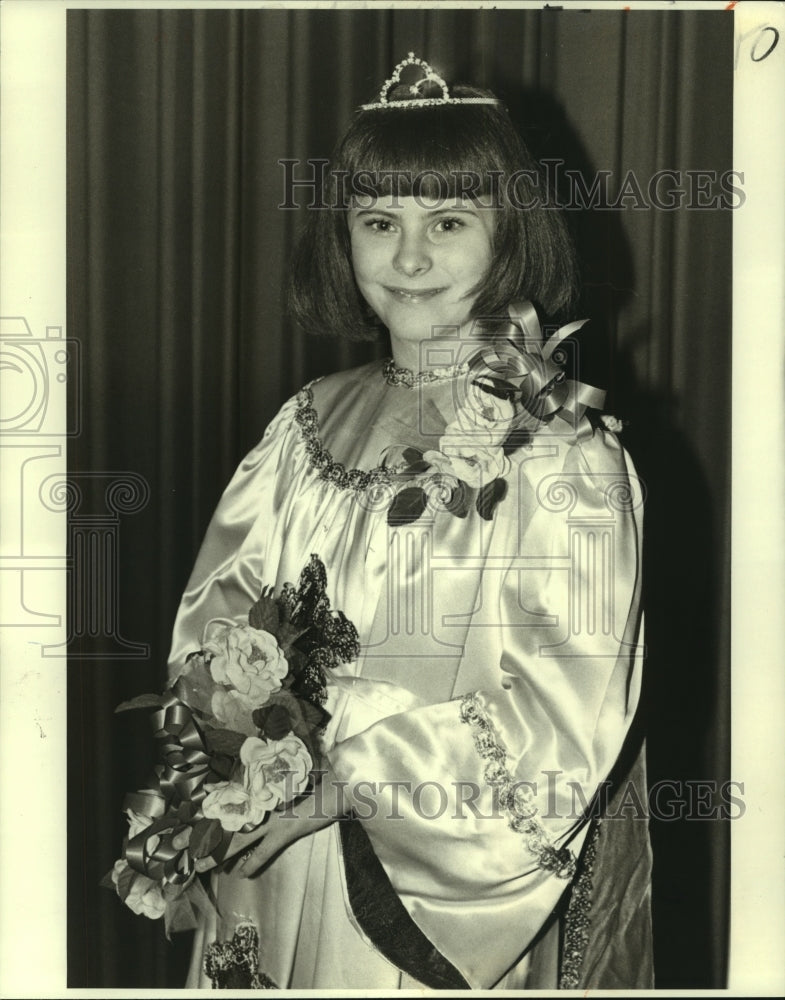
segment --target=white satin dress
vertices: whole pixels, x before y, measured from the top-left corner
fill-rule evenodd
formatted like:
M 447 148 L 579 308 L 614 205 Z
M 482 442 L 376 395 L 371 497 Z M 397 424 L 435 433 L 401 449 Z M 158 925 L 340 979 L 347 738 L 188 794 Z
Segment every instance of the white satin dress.
M 635 713 L 641 682 L 640 552 L 642 511 L 639 484 L 617 436 L 598 424 L 566 437 L 546 426 L 510 455 L 506 494 L 488 520 L 472 507 L 463 518 L 434 504 L 415 522 L 391 528 L 386 519 L 394 489 L 375 470 L 389 445 L 436 448 L 452 403 L 452 381 L 411 388 L 386 383 L 380 362 L 318 380 L 286 403 L 230 482 L 211 522 L 176 619 L 170 667 L 173 674 L 214 618 L 243 621 L 264 585 L 294 584 L 313 553 L 325 563 L 331 607 L 343 610 L 360 632 L 361 656 L 329 676 L 325 744 L 334 772 L 344 783 L 379 861 L 413 923 L 472 988 L 556 986 L 559 943 L 548 921 L 567 889 L 589 825 L 581 809 L 613 768 Z M 366 934 L 351 911 L 338 822 L 291 845 L 257 877 L 247 880 L 228 873 L 212 877 L 221 917 L 197 929 L 188 987 L 210 987 L 202 959 L 213 941 L 229 941 L 239 926 L 252 924 L 259 935 L 258 970 L 281 988 L 395 989 L 422 985 L 415 971 L 401 971 Z M 519 782 L 518 809 L 500 804 L 498 788 Z

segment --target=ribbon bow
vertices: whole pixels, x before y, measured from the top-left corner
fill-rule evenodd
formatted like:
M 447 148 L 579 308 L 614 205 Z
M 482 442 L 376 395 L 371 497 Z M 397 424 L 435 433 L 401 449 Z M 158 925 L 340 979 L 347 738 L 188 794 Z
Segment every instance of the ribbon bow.
M 124 856 L 130 868 L 165 886 L 187 886 L 196 872 L 213 868 L 222 861 L 230 845 L 232 833 L 222 830 L 218 822 L 204 818 L 199 810 L 183 802 L 176 811 L 159 812 L 150 824 L 125 843 Z M 125 806 L 132 808 L 139 803 L 142 793 L 126 796 Z
M 154 880 L 170 884 L 184 884 L 194 875 L 194 855 L 191 837 L 193 820 L 200 815 L 199 806 L 206 794 L 204 782 L 220 778 L 211 767 L 211 760 L 201 731 L 190 708 L 178 699 L 175 691 L 167 691 L 161 706 L 151 717 L 155 738 L 162 741 L 163 763 L 155 765 L 149 788 L 125 796 L 124 808 L 151 818 L 151 824 L 128 841 L 125 857 L 132 868 Z M 213 832 L 204 828 L 199 834 L 209 833 L 208 839 L 214 840 Z M 209 843 L 207 855 L 217 844 Z M 206 856 L 198 851 L 196 857 Z
M 125 852 L 125 857 L 130 867 L 157 882 L 180 885 L 190 880 L 195 871 L 193 855 L 189 848 L 192 827 L 188 823 L 189 816 L 180 814 L 168 813 L 157 818 L 146 828 L 128 841 Z M 182 812 L 186 813 L 186 807 L 181 807 Z
M 604 406 L 605 392 L 577 380 L 567 379 L 565 373 L 553 358 L 557 349 L 566 338 L 583 327 L 587 320 L 575 321 L 560 328 L 545 341 L 534 306 L 528 302 L 514 303 L 509 308 L 510 322 L 507 328 L 496 335 L 490 344 L 480 349 L 470 366 L 470 371 L 477 372 L 471 383 L 484 391 L 519 404 L 523 409 L 523 425 L 535 430 L 545 423 L 555 427 L 559 434 L 574 441 L 591 435 L 592 429 L 584 411 L 589 408 L 600 409 Z
M 162 707 L 153 713 L 151 720 L 155 738 L 161 742 L 161 755 L 163 763 L 155 765 L 154 770 L 158 785 L 167 802 L 178 799 L 184 802 L 199 802 L 205 797 L 204 784 L 206 780 L 218 780 L 211 767 L 211 756 L 206 746 L 202 732 L 193 716 L 192 710 L 177 697 L 177 685 L 175 691 L 167 692 Z

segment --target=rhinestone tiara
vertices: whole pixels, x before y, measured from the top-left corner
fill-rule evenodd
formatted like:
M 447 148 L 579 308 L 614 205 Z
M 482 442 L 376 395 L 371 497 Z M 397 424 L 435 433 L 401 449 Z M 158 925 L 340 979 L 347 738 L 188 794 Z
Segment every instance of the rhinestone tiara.
M 469 97 L 461 98 L 451 97 L 446 82 L 423 60 L 416 57 L 413 52 L 409 52 L 407 57 L 396 66 L 391 77 L 384 82 L 377 102 L 360 105 L 360 111 L 394 108 L 403 108 L 471 104 L 497 105 L 501 103 L 497 98 Z M 389 91 L 397 85 L 406 86 L 400 82 L 401 73 L 409 66 L 418 66 L 422 72 L 422 77 L 407 87 L 412 97 L 404 100 L 388 100 Z M 442 97 L 417 97 L 421 92 L 421 87 L 428 82 L 441 87 Z

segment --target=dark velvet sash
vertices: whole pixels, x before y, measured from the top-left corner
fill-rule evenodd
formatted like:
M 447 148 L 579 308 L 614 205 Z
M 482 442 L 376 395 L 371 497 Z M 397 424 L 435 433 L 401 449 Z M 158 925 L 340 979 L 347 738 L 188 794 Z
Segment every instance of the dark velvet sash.
M 414 923 L 395 892 L 383 867 L 374 852 L 369 839 L 360 821 L 356 819 L 340 821 L 342 851 L 350 904 L 359 926 L 378 951 L 397 967 L 424 985 L 434 989 L 470 989 L 469 985 L 458 971 L 432 944 Z

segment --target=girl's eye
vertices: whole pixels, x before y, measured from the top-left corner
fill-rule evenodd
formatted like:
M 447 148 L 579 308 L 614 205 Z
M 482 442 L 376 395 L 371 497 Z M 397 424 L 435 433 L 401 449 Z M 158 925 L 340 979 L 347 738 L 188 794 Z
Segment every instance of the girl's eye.
M 370 219 L 364 224 L 373 231 L 385 233 L 391 232 L 393 228 L 393 224 L 391 220 L 384 218 L 377 219 Z
M 450 217 L 440 220 L 437 224 L 437 230 L 443 232 L 455 232 L 464 227 L 464 222 L 457 218 Z

